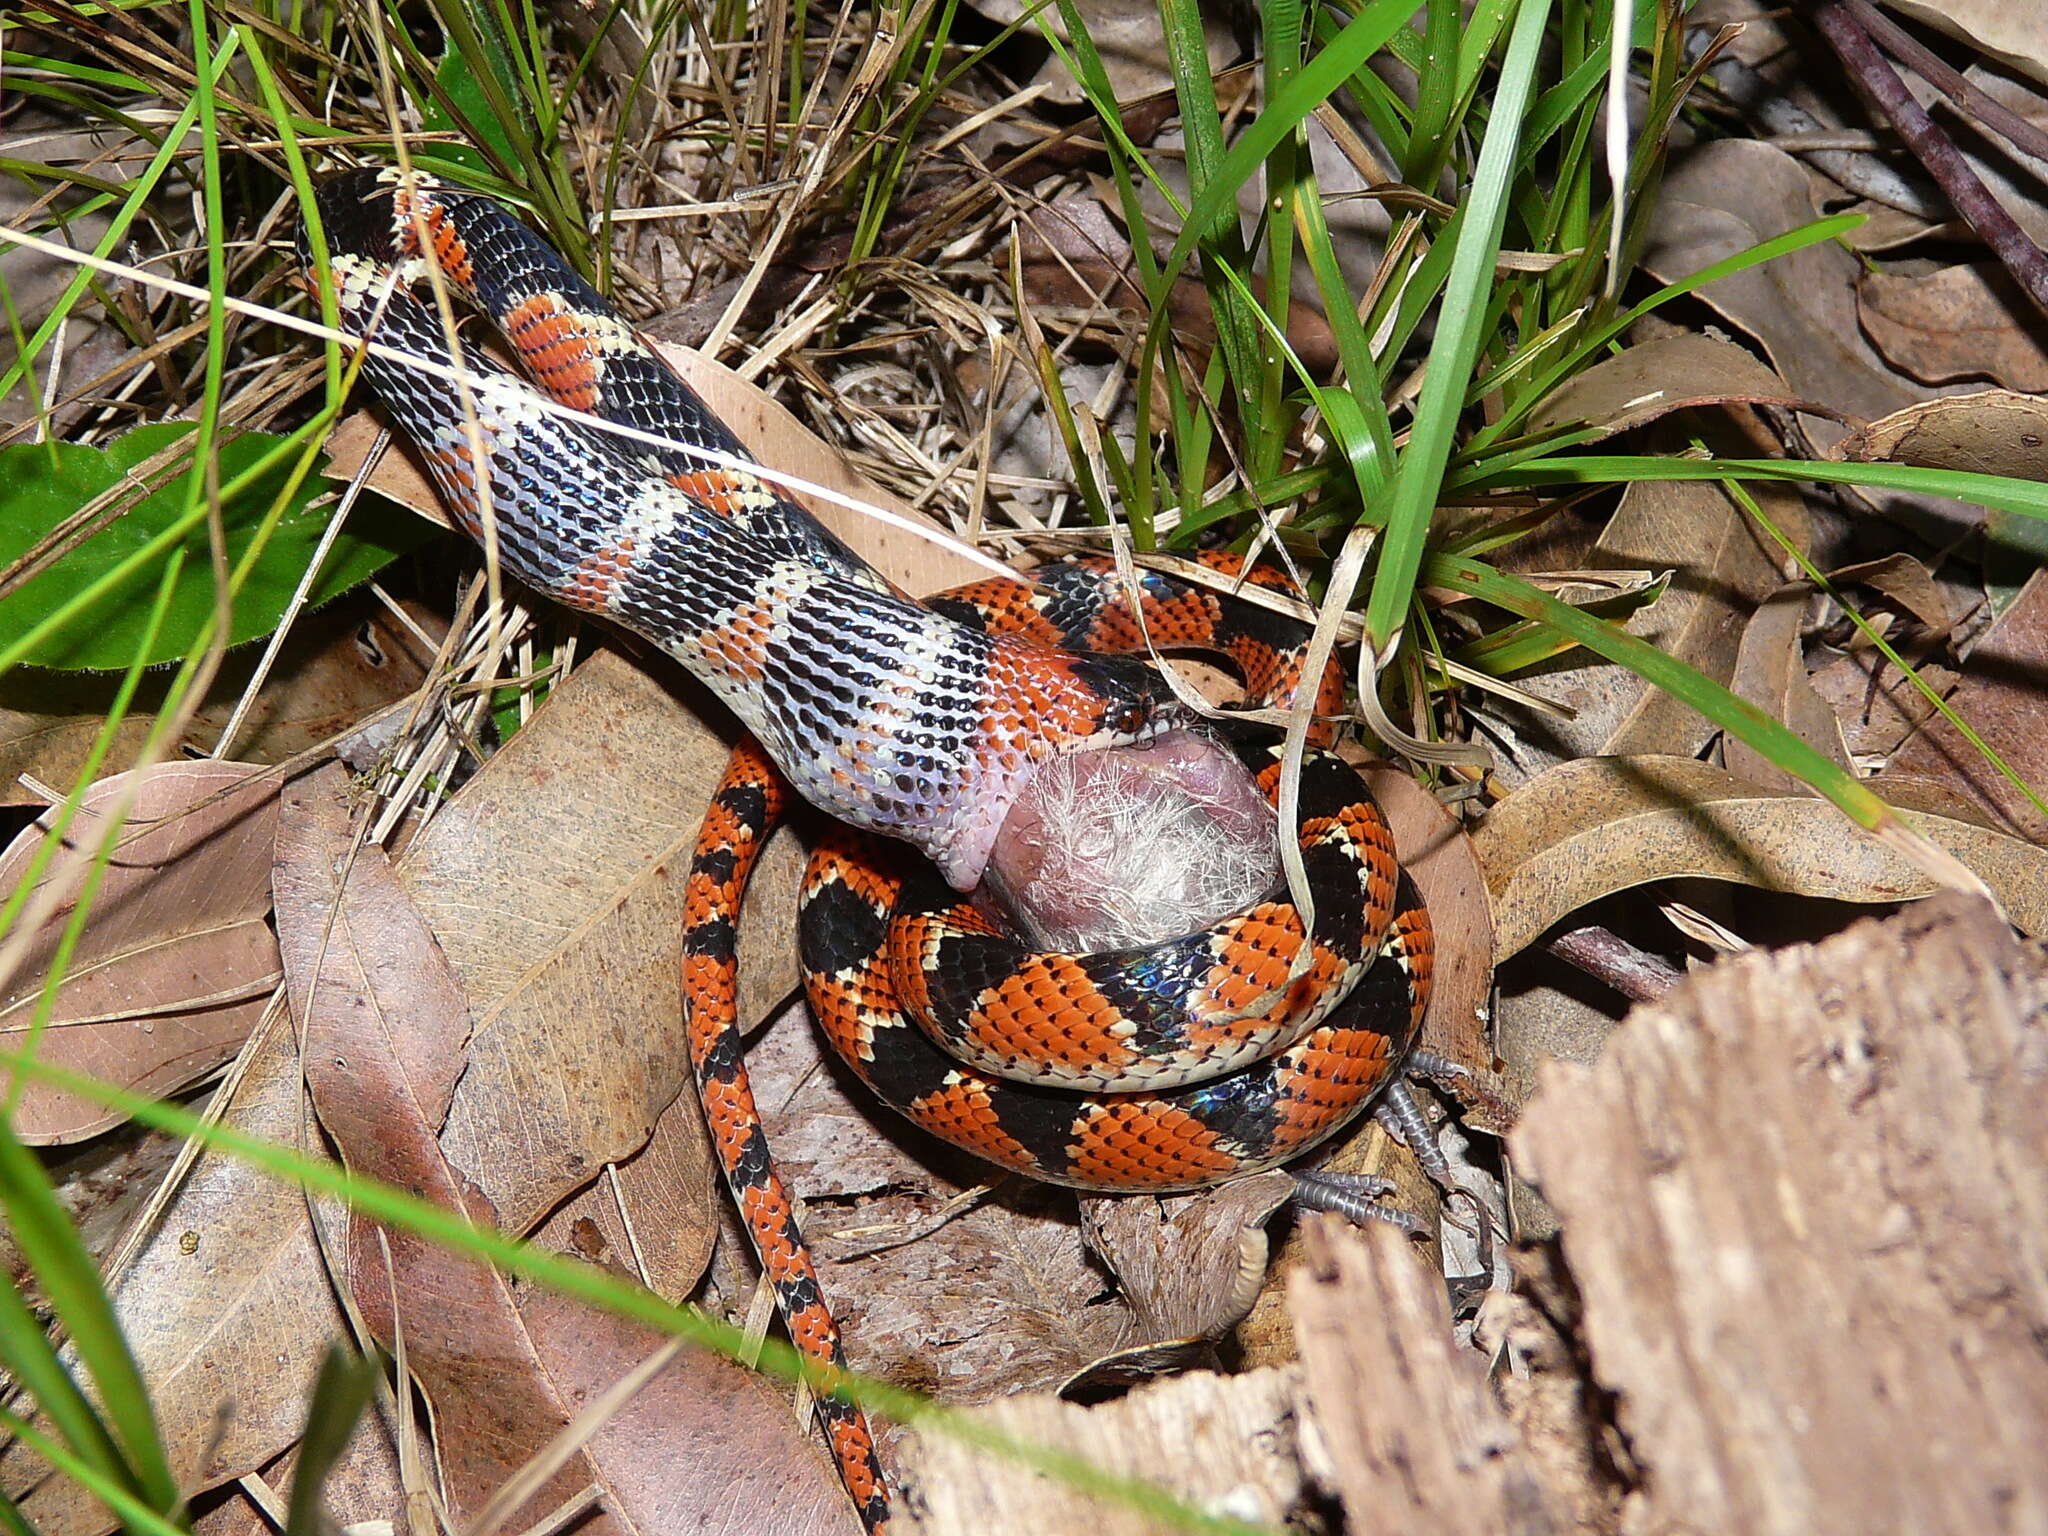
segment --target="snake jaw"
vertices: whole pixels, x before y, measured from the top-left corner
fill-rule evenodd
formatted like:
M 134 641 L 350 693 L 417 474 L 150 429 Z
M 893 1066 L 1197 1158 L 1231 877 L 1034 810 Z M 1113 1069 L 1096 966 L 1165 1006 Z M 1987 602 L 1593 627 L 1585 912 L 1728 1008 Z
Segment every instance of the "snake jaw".
M 998 647 L 1004 684 L 995 691 L 974 784 L 944 845 L 923 848 L 955 890 L 970 891 L 980 883 L 1006 822 L 1041 770 L 1057 758 L 1142 745 L 1198 722 L 1150 666 L 1130 657 L 1085 655 L 1012 639 Z

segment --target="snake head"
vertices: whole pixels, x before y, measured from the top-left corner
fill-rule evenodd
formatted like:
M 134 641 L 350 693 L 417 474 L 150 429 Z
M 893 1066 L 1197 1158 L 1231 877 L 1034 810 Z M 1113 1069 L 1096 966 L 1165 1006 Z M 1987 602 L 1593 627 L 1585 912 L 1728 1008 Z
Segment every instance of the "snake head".
M 985 721 L 952 811 L 920 845 L 956 889 L 969 890 L 980 880 L 1000 830 L 1015 803 L 1041 767 L 1062 756 L 1139 745 L 1195 721 L 1154 668 L 1134 657 L 1077 653 L 1010 636 L 997 637 L 988 656 L 990 683 Z
M 1075 655 L 1071 668 L 1075 681 L 1097 700 L 1093 730 L 1066 743 L 1064 750 L 1094 750 L 1139 744 L 1189 722 L 1189 713 L 1151 664 L 1126 655 Z

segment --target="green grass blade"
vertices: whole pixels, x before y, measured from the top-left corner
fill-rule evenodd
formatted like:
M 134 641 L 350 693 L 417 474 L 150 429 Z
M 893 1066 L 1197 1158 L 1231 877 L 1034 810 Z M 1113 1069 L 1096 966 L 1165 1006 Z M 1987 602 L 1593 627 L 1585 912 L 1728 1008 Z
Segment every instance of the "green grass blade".
M 326 1481 L 344 1451 L 383 1373 L 379 1361 L 332 1345 L 324 1356 L 308 1405 L 306 1426 L 299 1444 L 284 1536 L 324 1536 L 322 1492 Z
M 38 1278 L 102 1404 L 106 1422 L 132 1475 L 140 1498 L 166 1516 L 179 1508 L 182 1499 L 169 1467 L 145 1383 L 94 1262 L 55 1195 L 40 1161 L 16 1138 L 11 1124 L 0 1118 L 0 1204 L 20 1251 Z
M 1428 584 L 1465 593 L 1524 618 L 1537 621 L 1591 651 L 1621 665 L 1685 703 L 1815 789 L 1862 826 L 1874 830 L 1894 820 L 1891 810 L 1860 780 L 1781 723 L 1678 658 L 1606 621 L 1480 562 L 1441 553 L 1424 562 Z
M 1520 0 L 1471 188 L 1460 208 L 1458 236 L 1414 424 L 1390 492 L 1385 532 L 1365 616 L 1365 644 L 1384 657 L 1403 625 L 1476 358 L 1507 209 L 1513 167 L 1545 35 L 1551 0 Z
M 1648 481 L 1761 480 L 1840 484 L 1945 497 L 2028 518 L 2048 520 L 2048 484 L 1989 474 L 1893 464 L 1795 460 L 1747 460 L 1587 455 L 1535 458 L 1481 475 L 1454 475 L 1449 483 L 1459 490 L 1504 489 Z
M 110 1509 L 127 1529 L 139 1536 L 188 1536 L 187 1531 L 119 1484 L 101 1475 L 97 1469 L 73 1455 L 17 1415 L 0 1408 L 0 1428 L 65 1477 L 89 1491 Z
M 43 1328 L 12 1281 L 0 1281 L 0 1360 L 16 1387 L 25 1391 L 71 1451 L 100 1477 L 134 1490 L 131 1472 L 107 1428 L 62 1363 Z

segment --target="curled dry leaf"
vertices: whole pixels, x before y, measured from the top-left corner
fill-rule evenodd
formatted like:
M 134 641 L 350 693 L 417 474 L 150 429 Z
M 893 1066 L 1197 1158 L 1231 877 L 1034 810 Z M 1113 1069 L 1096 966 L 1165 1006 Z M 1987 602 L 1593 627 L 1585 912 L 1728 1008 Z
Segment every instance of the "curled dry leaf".
M 1951 265 L 1923 277 L 1877 272 L 1865 273 L 1858 284 L 1859 312 L 1864 332 L 1888 361 L 1913 378 L 1929 384 L 1989 379 L 2015 391 L 2048 390 L 2048 349 L 2040 339 L 2040 314 L 2001 266 L 1989 263 Z
M 35 1049 L 41 1057 L 143 1094 L 166 1095 L 202 1078 L 233 1056 L 263 1012 L 279 977 L 277 947 L 266 921 L 270 908 L 269 871 L 276 824 L 276 785 L 245 764 L 167 763 L 93 784 L 44 878 L 62 881 L 65 896 L 30 942 L 0 1002 L 0 1028 L 12 1049 L 25 1048 L 92 853 L 113 827 L 107 816 L 132 787 L 135 795 Z M 13 1116 L 16 1133 L 34 1145 L 77 1141 L 121 1122 L 120 1113 L 29 1083 Z M 0 890 L 13 890 L 25 876 L 57 812 L 53 808 L 0 855 Z
M 1788 727 L 1839 766 L 1849 766 L 1848 752 L 1836 714 L 1814 688 L 1806 669 L 1801 629 L 1813 594 L 1809 585 L 1789 585 L 1765 600 L 1744 628 L 1730 689 Z M 1767 788 L 1800 792 L 1801 782 L 1732 735 L 1725 743 L 1726 765 L 1735 776 Z
M 1901 552 L 1833 570 L 1828 576 L 1838 586 L 1852 584 L 1868 587 L 1899 607 L 1929 629 L 1945 633 L 1956 620 L 1948 601 L 1930 569 L 1912 556 Z
M 1741 346 L 1703 335 L 1679 334 L 1640 343 L 1579 373 L 1547 397 L 1531 416 L 1530 431 L 1538 433 L 1579 422 L 1594 428 L 1596 442 L 1684 408 L 1739 403 L 1780 405 L 1831 418 L 1839 414 L 1832 408 L 1798 396 L 1775 371 Z
M 1704 762 L 1665 756 L 1587 759 L 1553 768 L 1503 799 L 1474 832 L 1473 841 L 1493 893 L 1499 952 L 1504 957 L 1524 948 L 1560 919 L 1598 897 L 1661 879 L 1687 875 L 1847 902 L 1897 902 L 1929 895 L 1934 883 L 1902 858 L 1862 834 L 1831 805 L 1812 796 L 1763 790 Z M 2048 850 L 1953 816 L 1908 813 L 1909 823 L 1978 873 L 2005 904 L 2015 924 L 2030 933 L 2048 932 Z M 1910 812 L 1908 786 L 1899 786 L 1893 804 Z
M 444 1158 L 434 1134 L 462 1067 L 470 1020 L 459 980 L 377 847 L 349 856 L 350 829 L 340 770 L 328 769 L 294 785 L 285 798 L 278 875 L 280 922 L 291 1000 L 306 1043 L 306 1080 L 323 1122 L 351 1169 L 406 1187 L 473 1219 L 491 1219 L 489 1204 Z M 411 1370 L 432 1404 L 442 1477 L 455 1516 L 471 1518 L 593 1398 L 648 1354 L 655 1342 L 639 1327 L 545 1295 L 521 1302 L 492 1268 L 355 1215 L 347 1228 L 344 1279 L 371 1333 L 388 1349 L 402 1330 Z M 679 1509 L 741 1508 L 746 1528 L 767 1531 L 852 1530 L 854 1519 L 819 1451 L 772 1390 L 720 1357 L 694 1350 L 677 1359 L 633 1406 L 613 1417 L 531 1495 L 509 1526 L 519 1530 L 589 1486 L 599 1488 L 612 1530 L 670 1529 Z
M 1436 942 L 1431 999 L 1421 1035 L 1420 1047 L 1466 1067 L 1482 1086 L 1495 1086 L 1485 1020 L 1495 963 L 1492 913 L 1485 877 L 1463 823 L 1447 811 L 1441 801 L 1402 770 L 1380 762 L 1363 770 L 1391 828 L 1403 865 L 1422 892 L 1429 909 Z
M 1853 462 L 1886 462 L 2009 476 L 2036 481 L 2048 480 L 2048 401 L 2004 390 L 1991 390 L 1920 402 L 1869 423 L 1835 445 L 1834 456 Z

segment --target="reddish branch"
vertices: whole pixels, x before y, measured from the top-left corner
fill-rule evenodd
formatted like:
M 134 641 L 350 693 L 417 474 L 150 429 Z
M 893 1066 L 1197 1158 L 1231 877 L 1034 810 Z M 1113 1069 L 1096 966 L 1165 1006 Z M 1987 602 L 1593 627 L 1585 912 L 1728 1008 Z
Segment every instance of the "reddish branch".
M 2024 233 L 1970 166 L 1958 147 L 1912 96 L 1900 75 L 1880 50 L 1866 21 L 1873 14 L 1866 0 L 1824 0 L 1814 11 L 1813 21 L 1867 97 L 1884 113 L 1911 152 L 1940 186 L 1962 218 L 1969 224 L 2038 308 L 2048 315 L 2048 254 Z

